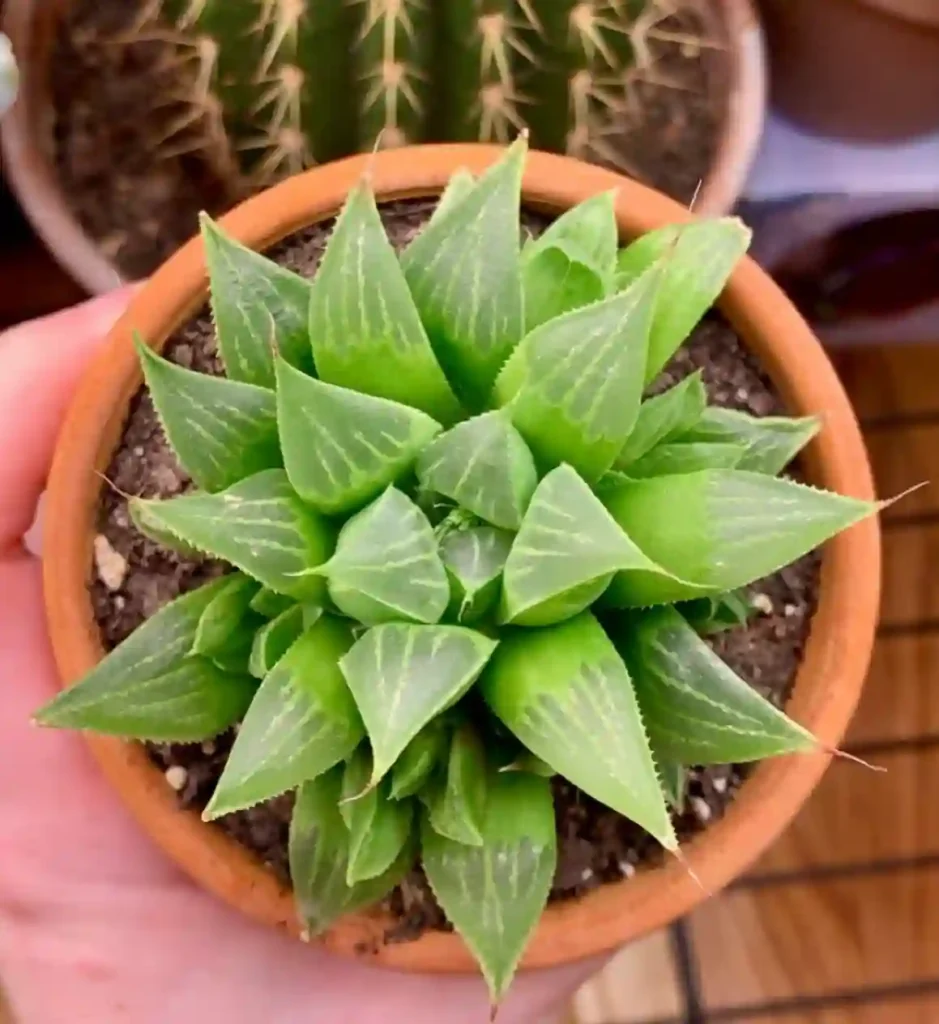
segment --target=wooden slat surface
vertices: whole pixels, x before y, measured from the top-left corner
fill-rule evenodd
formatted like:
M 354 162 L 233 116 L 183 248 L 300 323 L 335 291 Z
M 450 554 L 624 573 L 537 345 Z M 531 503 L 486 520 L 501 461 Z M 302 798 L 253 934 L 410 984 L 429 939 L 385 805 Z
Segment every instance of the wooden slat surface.
M 897 986 L 939 978 L 939 867 L 882 876 L 840 878 L 808 883 L 796 883 L 729 893 L 701 908 L 692 918 L 692 934 L 700 967 L 705 1005 L 711 1009 L 755 1004 L 799 996 L 823 996 L 871 987 Z
M 667 932 L 660 932 L 624 950 L 576 997 L 574 1007 L 578 1024 L 608 1024 L 612 1021 L 622 1024 L 679 1016 L 683 1005 Z

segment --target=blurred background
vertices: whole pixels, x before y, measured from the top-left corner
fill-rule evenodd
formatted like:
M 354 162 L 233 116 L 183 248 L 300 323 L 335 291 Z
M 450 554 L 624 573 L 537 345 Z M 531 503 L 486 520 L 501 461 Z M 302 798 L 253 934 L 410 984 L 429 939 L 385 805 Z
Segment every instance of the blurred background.
M 434 62 L 396 78 L 384 63 L 353 127 L 322 115 L 289 71 L 264 53 L 230 54 L 224 46 L 206 46 L 194 3 L 190 35 L 168 34 L 159 21 L 169 9 L 185 18 L 186 4 L 162 0 L 0 0 L 0 13 L 23 67 L 22 97 L 5 122 L 0 177 L 0 328 L 67 306 L 87 294 L 148 273 L 193 230 L 198 209 L 218 210 L 315 159 L 402 139 L 508 137 L 525 121 L 535 143 L 619 168 L 707 214 L 737 210 L 756 231 L 752 253 L 776 277 L 826 342 L 863 423 L 881 493 L 894 494 L 939 473 L 939 0 L 552 0 L 534 7 L 575 17 L 581 45 L 568 71 L 572 103 L 557 101 L 552 82 L 540 79 L 530 24 L 492 20 L 490 44 L 510 59 L 492 61 L 483 81 L 456 81 L 434 97 L 417 95 L 434 80 Z M 865 697 L 849 736 L 849 750 L 889 769 L 884 775 L 838 760 L 788 833 L 742 881 L 676 926 L 624 951 L 578 995 L 569 1013 L 571 1024 L 932 1024 L 939 1020 L 939 822 L 929 784 L 939 766 L 939 551 L 939 489 L 930 483 L 885 515 L 885 580 L 880 634 Z M 252 59 L 263 64 L 265 89 L 248 97 L 236 69 Z M 247 10 L 256 0 L 229 0 L 230 10 Z M 261 115 L 265 130 L 248 129 Z

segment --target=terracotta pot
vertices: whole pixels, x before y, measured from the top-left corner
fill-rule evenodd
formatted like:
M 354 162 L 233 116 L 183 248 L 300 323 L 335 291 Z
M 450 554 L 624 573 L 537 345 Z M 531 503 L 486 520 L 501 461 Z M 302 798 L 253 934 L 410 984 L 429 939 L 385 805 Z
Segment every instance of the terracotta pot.
M 91 293 L 107 292 L 120 283 L 121 275 L 75 218 L 60 184 L 52 161 L 54 116 L 49 87 L 49 63 L 58 21 L 75 0 L 6 0 L 2 29 L 9 35 L 23 72 L 19 99 L 0 126 L 0 136 L 9 182 L 35 229 L 60 264 Z M 709 19 L 717 20 L 714 11 L 718 9 L 730 47 L 730 82 L 717 86 L 727 90 L 727 108 L 714 164 L 703 183 L 695 209 L 702 214 L 720 214 L 731 209 L 741 193 L 760 141 L 765 109 L 766 85 L 762 31 L 752 0 L 696 0 Z
M 863 141 L 893 141 L 916 136 L 939 128 L 939 5 L 933 0 L 762 0 L 770 50 L 771 96 L 774 104 L 787 117 L 808 130 L 833 137 Z
M 131 342 L 134 329 L 157 348 L 207 300 L 203 245 L 197 239 L 180 250 L 143 287 L 84 378 L 61 434 L 47 493 L 44 565 L 48 616 L 55 655 L 64 685 L 75 682 L 103 656 L 86 585 L 91 572 L 93 534 L 103 472 L 120 438 L 129 403 L 143 380 Z M 555 964 L 611 949 L 678 918 L 742 872 L 786 825 L 818 781 L 830 758 L 821 753 L 767 761 L 748 780 L 726 816 L 686 848 L 687 861 L 700 883 L 677 860 L 547 910 L 523 962 L 528 967 Z M 807 467 L 813 483 L 846 494 L 870 499 L 873 485 L 864 447 L 850 404 L 823 350 L 781 292 L 752 260 L 742 261 L 719 306 L 768 370 L 792 414 L 821 413 L 826 427 L 807 452 Z M 858 699 L 871 650 L 878 604 L 880 569 L 879 525 L 872 519 L 838 536 L 825 550 L 818 609 L 789 710 L 829 747 L 838 745 Z M 291 895 L 250 853 L 193 813 L 179 810 L 173 793 L 139 744 L 90 735 L 87 741 L 111 783 L 160 846 L 203 886 L 256 920 L 297 934 Z M 225 230 L 248 245 L 262 250 L 301 228 L 334 215 L 367 164 L 379 199 L 436 195 L 458 166 L 479 172 L 502 153 L 491 146 L 442 145 L 389 151 L 372 158 L 355 157 L 308 172 L 248 201 L 222 220 Z M 685 210 L 664 196 L 603 170 L 562 157 L 532 153 L 522 183 L 525 207 L 556 215 L 597 192 L 618 187 L 617 218 L 623 241 L 668 222 L 687 220 Z M 389 921 L 374 911 L 341 920 L 323 940 L 336 951 L 415 971 L 472 971 L 475 964 L 456 935 L 430 932 L 411 944 L 382 945 L 380 939 Z

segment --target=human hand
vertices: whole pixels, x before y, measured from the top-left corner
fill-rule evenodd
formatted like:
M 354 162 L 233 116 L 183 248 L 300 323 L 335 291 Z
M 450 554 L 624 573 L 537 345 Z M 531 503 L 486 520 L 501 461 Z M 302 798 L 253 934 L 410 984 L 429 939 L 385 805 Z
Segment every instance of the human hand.
M 100 776 L 78 735 L 30 727 L 30 716 L 57 691 L 56 674 L 44 621 L 39 562 L 22 546 L 49 468 L 57 432 L 74 388 L 90 356 L 129 298 L 126 290 L 0 335 L 0 808 L 0 976 L 21 1024 L 369 1024 L 481 1024 L 488 1019 L 486 990 L 480 978 L 406 975 L 360 966 L 253 924 L 197 888 L 142 834 Z M 600 964 L 589 962 L 519 976 L 499 1018 L 505 1024 L 536 1024 L 560 1009 L 568 995 Z

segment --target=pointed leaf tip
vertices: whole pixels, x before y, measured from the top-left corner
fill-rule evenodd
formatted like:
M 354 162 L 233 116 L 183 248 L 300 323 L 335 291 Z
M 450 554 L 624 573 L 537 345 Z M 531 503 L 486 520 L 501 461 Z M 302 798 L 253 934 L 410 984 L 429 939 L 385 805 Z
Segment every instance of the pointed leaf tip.
M 522 268 L 525 297 L 526 332 L 553 318 L 602 299 L 611 292 L 615 270 L 618 234 L 613 202 L 613 193 L 607 192 L 590 198 L 569 210 L 552 223 L 542 235 L 529 241 L 523 250 Z
M 496 642 L 475 631 L 460 626 L 438 626 L 391 623 L 372 628 L 359 639 L 341 661 L 341 667 L 363 718 L 373 753 L 373 783 L 382 779 L 413 738 L 430 722 L 464 695 L 476 680 L 496 646 Z
M 543 626 L 569 619 L 594 603 L 608 586 L 615 572 L 630 569 L 672 580 L 671 576 L 646 557 L 617 524 L 576 471 L 569 466 L 563 465 L 548 474 L 539 484 L 505 563 L 501 607 L 503 621 L 528 626 Z
M 254 805 L 285 792 L 325 772 L 351 754 L 365 734 L 361 719 L 338 664 L 354 642 L 349 624 L 325 615 L 293 643 L 264 679 L 241 726 L 224 771 L 205 814 L 209 820 Z
M 528 144 L 520 139 L 485 173 L 450 212 L 427 225 L 402 255 L 402 266 L 414 300 L 440 364 L 461 399 L 473 412 L 484 409 L 496 375 L 525 332 L 520 259 L 519 217 L 522 173 Z
M 334 542 L 334 529 L 301 501 L 291 487 L 284 470 L 267 470 L 248 478 L 218 494 L 197 493 L 165 500 L 131 499 L 132 514 L 144 519 L 157 533 L 177 538 L 186 545 L 229 562 L 270 589 L 303 600 L 317 600 L 323 596 L 323 580 L 305 573 L 309 568 L 323 564 L 331 553 Z
M 250 384 L 192 371 L 164 359 L 145 344 L 137 334 L 134 342 L 149 393 L 171 446 L 182 464 L 200 487 L 211 492 L 220 491 L 252 474 L 282 465 L 278 439 L 274 393 L 270 390 Z
M 367 625 L 396 620 L 435 623 L 442 617 L 449 603 L 450 591 L 446 570 L 440 558 L 433 529 L 421 509 L 401 491 L 389 486 L 384 494 L 346 523 L 340 533 L 335 555 L 324 568 L 332 600 L 342 612 Z
M 783 714 L 723 662 L 674 608 L 662 608 L 628 617 L 616 639 L 632 671 L 643 717 L 655 750 L 664 758 L 684 764 L 716 764 L 746 762 L 780 754 L 816 749 L 817 742 L 808 731 Z
M 701 419 L 707 407 L 707 396 L 701 373 L 697 371 L 664 392 L 643 401 L 633 428 L 613 465 L 614 469 L 628 472 L 628 467 L 661 443 L 690 431 Z
M 561 624 L 541 629 L 508 632 L 502 639 L 481 679 L 481 691 L 490 708 L 521 743 L 576 786 L 645 828 L 669 850 L 677 844 L 661 790 L 629 672 L 601 626 L 588 611 Z
M 297 493 L 318 511 L 330 515 L 343 515 L 362 507 L 410 470 L 417 456 L 440 431 L 440 425 L 424 413 L 409 406 L 327 383 L 299 372 L 282 359 L 276 359 L 277 394 L 277 419 L 286 472 Z
M 538 479 L 534 460 L 526 444 L 505 413 L 497 411 L 486 413 L 461 423 L 429 444 L 417 463 L 418 477 L 424 489 L 445 496 L 492 525 L 509 530 L 518 529 Z
M 460 407 L 432 349 L 400 263 L 384 229 L 371 187 L 362 181 L 351 191 L 332 233 L 312 286 L 309 328 L 318 375 L 328 383 L 417 408 L 447 425 L 460 418 Z
M 611 467 L 638 419 L 651 318 L 662 272 L 655 267 L 624 292 L 549 321 L 528 334 L 501 371 L 493 393 L 498 404 L 508 408 L 513 422 L 532 451 L 542 471 L 567 462 L 589 483 L 594 483 Z
M 628 288 L 651 267 L 659 265 L 663 273 L 659 299 L 651 325 L 645 379 L 649 382 L 658 374 L 701 318 L 714 304 L 749 245 L 753 233 L 736 217 L 725 217 L 667 226 L 644 234 L 619 253 L 617 269 L 617 287 Z
M 557 861 L 554 811 L 549 781 L 534 776 L 514 773 L 493 775 L 490 782 L 480 845 L 470 846 L 438 835 L 426 821 L 423 831 L 423 867 L 439 903 L 480 964 L 493 1004 L 497 1005 L 506 994 L 525 949 L 547 903 Z
M 154 738 L 167 731 L 204 733 L 194 739 L 201 740 L 221 731 L 243 713 L 254 688 L 237 682 L 231 688 L 227 684 L 228 677 L 201 659 L 192 659 L 197 665 L 189 681 L 198 680 L 185 700 L 186 676 L 177 673 L 191 650 L 203 612 L 228 584 L 224 578 L 207 584 L 170 602 L 149 618 L 76 684 L 61 692 L 34 715 L 37 725 L 111 732 L 131 737 L 142 730 L 143 738 Z M 162 709 L 157 701 L 164 697 L 182 702 Z M 190 715 L 188 729 L 184 728 L 183 710 Z M 135 694 L 135 702 L 128 702 L 128 693 Z
M 847 527 L 876 512 L 878 505 L 751 471 L 718 469 L 625 482 L 604 499 L 614 519 L 656 563 L 679 574 L 692 583 L 718 593 L 736 589 L 766 576 L 801 557 Z M 623 606 L 648 604 L 645 593 L 631 592 L 619 594 Z M 672 601 L 701 595 L 671 595 Z
M 308 314 L 311 294 L 310 282 L 230 238 L 211 218 L 203 213 L 200 223 L 209 276 L 211 304 L 220 353 L 229 378 L 266 387 L 274 387 L 272 333 L 277 348 L 290 363 L 312 372 L 313 362 L 309 336 Z

